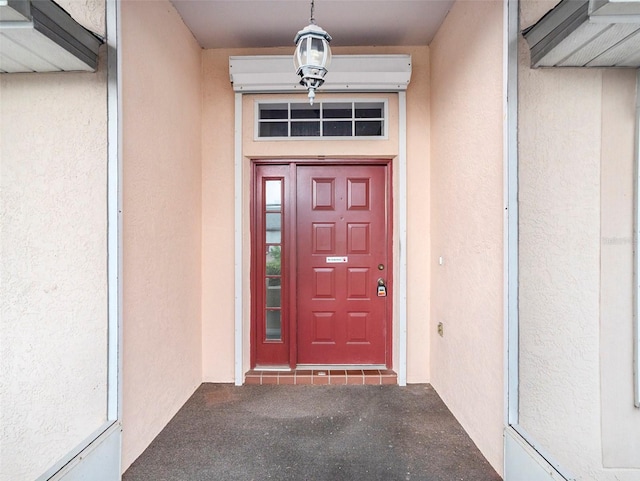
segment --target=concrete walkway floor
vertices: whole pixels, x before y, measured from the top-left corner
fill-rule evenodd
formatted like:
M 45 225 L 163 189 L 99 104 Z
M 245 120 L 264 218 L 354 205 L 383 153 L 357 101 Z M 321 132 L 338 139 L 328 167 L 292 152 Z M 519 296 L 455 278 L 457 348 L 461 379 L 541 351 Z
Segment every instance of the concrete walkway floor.
M 351 480 L 497 481 L 501 479 L 484 458 L 430 385 L 392 386 L 236 386 L 204 383 L 124 475 L 123 481 L 184 481 Z

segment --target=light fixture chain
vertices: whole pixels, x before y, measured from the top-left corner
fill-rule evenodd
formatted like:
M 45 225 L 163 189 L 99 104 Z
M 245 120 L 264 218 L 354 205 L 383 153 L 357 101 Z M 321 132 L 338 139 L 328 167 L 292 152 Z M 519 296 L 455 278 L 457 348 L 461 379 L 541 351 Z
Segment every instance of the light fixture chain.
M 315 25 L 314 10 L 314 0 L 311 0 L 311 10 L 310 19 L 310 23 Z

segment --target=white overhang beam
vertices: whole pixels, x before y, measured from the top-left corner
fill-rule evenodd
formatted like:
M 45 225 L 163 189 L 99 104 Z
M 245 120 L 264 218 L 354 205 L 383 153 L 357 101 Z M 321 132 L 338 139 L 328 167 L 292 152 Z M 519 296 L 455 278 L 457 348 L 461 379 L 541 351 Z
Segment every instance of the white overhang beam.
M 320 91 L 335 92 L 396 92 L 407 90 L 411 75 L 411 56 L 403 54 L 397 55 L 334 55 Z M 299 79 L 293 66 L 292 56 L 230 56 L 229 61 L 229 72 L 234 91 L 240 93 L 283 93 L 306 92 L 306 88 L 299 84 Z

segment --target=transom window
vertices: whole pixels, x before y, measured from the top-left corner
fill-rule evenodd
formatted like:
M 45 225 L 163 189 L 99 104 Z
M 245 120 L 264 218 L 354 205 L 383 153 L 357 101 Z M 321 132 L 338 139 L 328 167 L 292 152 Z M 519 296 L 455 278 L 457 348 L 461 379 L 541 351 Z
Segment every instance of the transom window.
M 317 137 L 334 138 L 354 137 L 359 138 L 385 138 L 387 109 L 386 101 L 357 101 L 323 102 L 312 105 L 307 103 L 281 102 L 262 102 L 257 104 L 257 126 L 256 130 L 257 138 L 313 138 Z

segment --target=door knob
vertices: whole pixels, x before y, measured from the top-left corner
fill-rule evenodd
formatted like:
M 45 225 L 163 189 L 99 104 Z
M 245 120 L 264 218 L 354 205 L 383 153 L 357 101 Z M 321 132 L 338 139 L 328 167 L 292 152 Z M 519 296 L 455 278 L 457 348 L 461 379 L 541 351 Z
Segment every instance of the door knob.
M 383 278 L 379 278 L 377 281 L 377 284 L 380 286 L 384 286 L 385 284 L 385 282 Z

